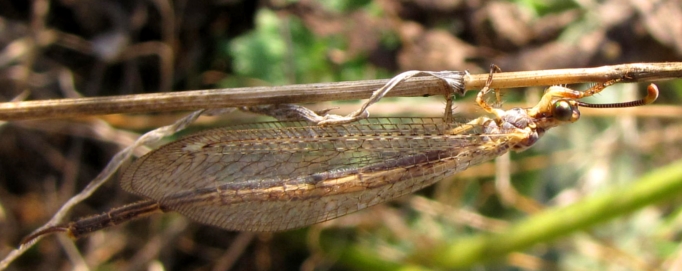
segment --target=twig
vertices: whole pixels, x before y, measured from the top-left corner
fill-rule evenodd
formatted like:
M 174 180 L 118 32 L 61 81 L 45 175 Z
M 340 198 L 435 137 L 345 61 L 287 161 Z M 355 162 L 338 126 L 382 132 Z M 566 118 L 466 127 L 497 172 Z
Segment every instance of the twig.
M 337 100 L 366 99 L 377 89 L 385 85 L 389 80 L 385 79 L 343 82 L 264 87 L 200 90 L 164 93 L 85 98 L 0 103 L 0 120 L 12 120 L 46 118 L 61 118 L 88 115 L 193 110 L 207 108 L 216 108 L 291 103 L 304 103 Z M 504 88 L 566 84 L 590 82 L 603 82 L 611 79 L 624 78 L 623 82 L 642 82 L 682 78 L 682 61 L 668 63 L 640 63 L 605 66 L 594 68 L 546 70 L 502 73 L 497 74 L 491 88 Z M 431 76 L 410 78 L 395 87 L 387 96 L 399 96 L 408 97 L 434 95 L 443 95 L 452 91 L 441 79 Z M 466 90 L 479 89 L 484 86 L 488 74 L 462 76 L 461 80 Z

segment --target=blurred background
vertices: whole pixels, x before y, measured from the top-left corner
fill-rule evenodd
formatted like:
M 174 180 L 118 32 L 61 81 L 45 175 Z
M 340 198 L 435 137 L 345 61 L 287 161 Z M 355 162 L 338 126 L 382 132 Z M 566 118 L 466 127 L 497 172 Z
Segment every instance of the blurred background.
M 508 71 L 588 67 L 639 62 L 682 61 L 682 0 L 616 0 L 594 1 L 525 0 L 507 1 L 463 0 L 385 0 L 277 1 L 60 0 L 0 1 L 0 101 L 115 95 L 231 87 L 263 86 L 389 78 L 405 70 L 453 70 L 486 73 L 491 62 Z M 7 270 L 392 270 L 409 265 L 438 269 L 425 251 L 437 250 L 442 244 L 505 229 L 545 209 L 574 203 L 599 193 L 633 185 L 643 175 L 682 159 L 682 80 L 659 82 L 661 96 L 655 105 L 628 110 L 584 110 L 582 121 L 552 130 L 529 150 L 473 167 L 418 193 L 328 222 L 289 232 L 260 234 L 232 232 L 194 223 L 176 214 L 158 215 L 98 232 L 75 242 L 58 235 L 47 237 L 12 264 Z M 70 119 L 7 122 L 0 125 L 0 257 L 4 257 L 25 236 L 46 222 L 64 202 L 87 185 L 115 154 L 146 131 L 169 124 L 184 114 L 177 113 L 95 116 Z M 682 262 L 682 236 L 681 197 L 612 220 L 506 255 L 491 255 L 491 260 L 478 262 L 464 270 L 669 270 Z M 373 116 L 441 116 L 444 103 L 443 97 L 386 99 L 370 109 Z M 94 214 L 140 199 L 121 190 L 116 177 L 71 212 L 71 219 Z M 643 95 L 646 84 L 620 84 L 588 100 L 597 103 L 635 100 Z M 220 117 L 202 118 L 184 134 L 212 127 L 271 119 L 242 112 Z M 503 107 L 531 106 L 541 98 L 543 87 L 505 90 Z M 359 100 L 310 105 L 317 108 L 340 107 L 333 113 L 342 114 L 358 108 Z M 455 101 L 458 109 L 475 108 L 472 91 Z M 458 110 L 460 118 L 480 117 L 482 110 Z M 575 85 L 575 89 L 586 89 L 590 85 Z

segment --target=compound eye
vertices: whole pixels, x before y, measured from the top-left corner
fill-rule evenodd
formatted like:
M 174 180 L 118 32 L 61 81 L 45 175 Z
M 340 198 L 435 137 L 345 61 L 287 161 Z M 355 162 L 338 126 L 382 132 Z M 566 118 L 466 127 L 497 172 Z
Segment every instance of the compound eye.
M 568 101 L 564 100 L 560 100 L 553 103 L 553 111 L 552 113 L 554 118 L 561 121 L 569 121 L 572 119 L 573 115 L 573 107 Z

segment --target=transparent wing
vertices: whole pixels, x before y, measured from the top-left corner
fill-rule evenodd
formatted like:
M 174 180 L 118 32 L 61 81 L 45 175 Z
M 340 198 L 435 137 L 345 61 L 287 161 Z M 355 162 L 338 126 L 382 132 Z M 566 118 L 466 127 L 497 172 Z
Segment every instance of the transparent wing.
M 377 118 L 339 126 L 308 126 L 300 122 L 276 122 L 232 128 L 211 130 L 190 136 L 164 146 L 142 157 L 127 169 L 122 179 L 122 186 L 128 191 L 160 201 L 166 207 L 184 214 L 198 221 L 226 228 L 244 230 L 279 230 L 311 224 L 333 218 L 419 189 L 478 162 L 490 159 L 506 151 L 504 139 L 485 138 L 476 133 L 477 127 L 462 130 L 460 124 L 447 124 L 433 118 Z

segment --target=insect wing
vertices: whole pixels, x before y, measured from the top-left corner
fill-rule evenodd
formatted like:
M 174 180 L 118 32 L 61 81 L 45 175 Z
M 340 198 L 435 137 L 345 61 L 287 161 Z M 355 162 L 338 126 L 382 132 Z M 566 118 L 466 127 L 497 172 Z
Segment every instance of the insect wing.
M 124 174 L 121 185 L 128 191 L 157 200 L 166 208 L 177 211 L 195 220 L 229 229 L 263 231 L 281 230 L 299 227 L 334 218 L 414 191 L 438 181 L 445 175 L 462 170 L 472 163 L 496 154 L 479 147 L 483 142 L 480 136 L 469 134 L 451 134 L 456 125 L 442 123 L 438 119 L 422 118 L 401 119 L 370 119 L 346 125 L 330 126 L 307 126 L 299 122 L 268 123 L 245 129 L 216 129 L 193 135 L 164 146 L 138 159 Z

